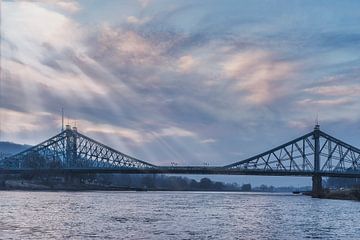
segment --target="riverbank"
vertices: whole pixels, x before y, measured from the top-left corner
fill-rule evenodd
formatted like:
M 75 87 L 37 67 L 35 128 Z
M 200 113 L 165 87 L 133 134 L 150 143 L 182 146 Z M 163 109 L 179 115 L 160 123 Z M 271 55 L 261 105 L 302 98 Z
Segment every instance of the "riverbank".
M 143 191 L 143 189 L 137 188 L 126 187 L 116 186 L 105 185 L 85 184 L 57 184 L 47 185 L 24 180 L 7 180 L 0 185 L 0 190 L 7 190 L 9 191 L 13 190 L 36 191 Z
M 21 191 L 80 191 L 78 192 L 85 191 L 178 191 L 177 189 L 161 188 L 150 188 L 146 187 L 144 188 L 140 188 L 125 186 L 117 186 L 105 184 L 95 184 L 75 183 L 71 184 L 59 183 L 45 184 L 41 181 L 37 182 L 38 181 L 24 180 L 6 180 L 1 182 L 0 186 L 0 190 L 12 191 L 12 190 L 16 191 L 20 190 Z M 210 189 L 184 190 L 184 189 L 180 191 L 207 191 L 216 192 L 221 190 L 214 189 Z M 244 192 L 246 191 L 234 190 L 226 190 L 229 192 Z
M 214 188 L 208 189 L 199 188 L 195 189 L 182 189 L 162 188 L 156 187 L 152 188 L 146 187 L 143 188 L 139 187 L 119 186 L 115 185 L 101 184 L 77 183 L 45 183 L 40 181 L 24 180 L 7 180 L 3 181 L 0 181 L 0 190 L 11 191 L 62 191 L 121 191 L 158 191 L 170 192 L 174 191 L 195 192 L 251 192 L 255 193 L 259 192 L 278 193 L 292 193 L 291 189 L 288 191 L 263 191 L 255 189 L 249 191 L 245 191 L 240 189 L 212 189 Z
M 346 200 L 360 201 L 360 190 L 356 189 L 342 189 L 340 190 L 329 190 L 322 192 L 324 193 L 314 195 L 312 192 L 307 192 L 302 194 L 316 198 L 327 199 Z

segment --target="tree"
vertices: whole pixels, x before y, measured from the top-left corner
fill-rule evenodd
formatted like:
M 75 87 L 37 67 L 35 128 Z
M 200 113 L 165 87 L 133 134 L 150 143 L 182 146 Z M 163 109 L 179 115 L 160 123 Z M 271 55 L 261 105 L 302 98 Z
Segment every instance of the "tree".
M 223 190 L 224 188 L 224 184 L 221 182 L 215 182 L 214 185 L 214 189 L 217 190 Z
M 198 189 L 198 182 L 196 180 L 192 179 L 189 184 L 190 189 L 193 190 L 194 190 Z
M 241 188 L 241 192 L 242 191 L 250 192 L 252 188 L 251 185 L 252 184 L 243 184 Z
M 211 189 L 212 185 L 212 181 L 208 178 L 203 178 L 200 180 L 200 184 L 199 185 L 201 189 Z

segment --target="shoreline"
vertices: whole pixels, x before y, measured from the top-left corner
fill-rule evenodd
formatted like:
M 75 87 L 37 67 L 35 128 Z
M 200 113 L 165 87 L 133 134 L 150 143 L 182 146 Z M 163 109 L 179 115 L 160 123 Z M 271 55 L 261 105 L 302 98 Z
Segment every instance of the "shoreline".
M 8 191 L 51 192 L 75 192 L 98 191 L 104 191 L 125 192 L 129 191 L 136 192 L 174 192 L 178 191 L 189 192 L 225 192 L 248 193 L 291 193 L 294 195 L 300 195 L 309 196 L 313 198 L 325 199 L 344 200 L 360 201 L 360 190 L 356 189 L 336 190 L 326 190 L 321 194 L 314 194 L 309 191 L 305 192 L 295 191 L 291 192 L 273 191 L 270 192 L 266 191 L 258 191 L 254 190 L 248 191 L 235 190 L 203 189 L 176 189 L 142 188 L 122 186 L 100 185 L 78 184 L 43 184 L 34 182 L 26 181 L 13 180 L 9 180 L 4 182 L 0 186 L 0 191 Z
M 356 189 L 347 189 L 345 190 L 338 190 L 326 191 L 321 194 L 314 194 L 311 192 L 307 192 L 303 193 L 303 195 L 310 196 L 314 198 L 325 199 L 341 200 L 345 200 L 360 201 L 360 190 Z
M 247 190 L 235 189 L 228 189 L 206 188 L 173 188 L 145 187 L 141 187 L 133 186 L 135 187 L 114 185 L 99 184 L 77 183 L 45 183 L 40 181 L 18 180 L 6 180 L 0 183 L 0 190 L 7 191 L 17 190 L 24 191 L 80 191 L 144 191 L 164 191 L 169 192 L 173 191 L 196 192 L 254 192 L 283 193 L 287 193 L 292 191 L 263 191 L 256 189 Z
M 212 192 L 247 193 L 261 193 L 278 194 L 285 193 L 295 195 L 293 196 L 299 195 L 308 196 L 314 198 L 335 200 L 360 201 L 360 190 L 349 190 L 325 192 L 319 195 L 316 195 L 311 192 L 301 192 L 300 194 L 292 192 L 272 192 L 250 191 L 244 191 L 220 190 L 206 190 L 202 189 L 186 190 L 157 189 L 151 189 L 133 188 L 125 187 L 103 186 L 61 186 L 51 187 L 43 185 L 44 186 L 30 187 L 0 187 L 0 191 L 13 191 L 36 192 L 86 192 L 97 191 L 124 192 L 180 192 Z

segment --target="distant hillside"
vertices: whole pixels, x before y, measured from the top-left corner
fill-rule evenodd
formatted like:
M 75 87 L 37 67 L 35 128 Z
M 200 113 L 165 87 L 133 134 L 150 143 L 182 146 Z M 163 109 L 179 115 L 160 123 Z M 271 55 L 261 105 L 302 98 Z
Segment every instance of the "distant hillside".
M 28 145 L 23 145 L 10 142 L 1 142 L 0 140 L 0 153 L 7 155 L 11 155 L 22 151 L 32 146 Z

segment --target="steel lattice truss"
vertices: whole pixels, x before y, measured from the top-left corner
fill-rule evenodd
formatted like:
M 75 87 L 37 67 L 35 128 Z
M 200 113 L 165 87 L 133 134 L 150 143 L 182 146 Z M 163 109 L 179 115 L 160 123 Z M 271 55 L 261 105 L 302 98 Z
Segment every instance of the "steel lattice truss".
M 312 142 L 312 132 L 304 136 L 278 147 L 263 153 L 242 161 L 226 166 L 224 167 L 233 168 L 238 168 L 246 170 L 252 170 L 275 171 L 313 171 L 314 169 L 313 163 L 314 149 L 314 145 Z
M 297 173 L 315 172 L 318 173 L 333 173 L 360 174 L 360 149 L 351 146 L 319 130 L 314 129 L 314 131 L 301 137 L 273 149 L 245 160 L 229 165 L 224 167 L 233 170 L 270 172 Z M 318 152 L 318 157 L 319 161 L 316 161 L 316 152 Z M 315 140 L 317 134 L 318 144 Z M 316 166 L 316 162 L 318 162 L 318 166 Z
M 331 176 L 360 177 L 360 149 L 356 148 L 321 131 L 318 125 L 314 131 L 268 151 L 245 160 L 221 167 L 161 166 L 156 166 L 129 156 L 102 144 L 74 130 L 69 128 L 57 135 L 29 149 L 15 155 L 0 160 L 0 170 L 23 170 L 40 169 L 44 170 L 59 169 L 72 170 L 87 172 L 99 172 L 105 170 L 107 171 L 113 169 L 113 172 L 132 173 L 166 173 L 189 174 L 236 174 L 265 175 L 289 175 L 310 176 L 314 175 Z
M 4 168 L 19 169 L 65 169 L 88 168 L 137 168 L 142 169 L 155 167 L 155 166 L 127 155 L 102 144 L 90 138 L 85 136 L 74 130 L 68 129 L 59 134 L 27 150 L 2 160 L 0 167 Z
M 356 148 L 341 141 L 323 132 L 320 132 L 320 160 L 321 164 L 320 169 L 321 172 L 345 172 L 352 173 L 350 172 L 359 173 L 360 169 L 360 149 Z

